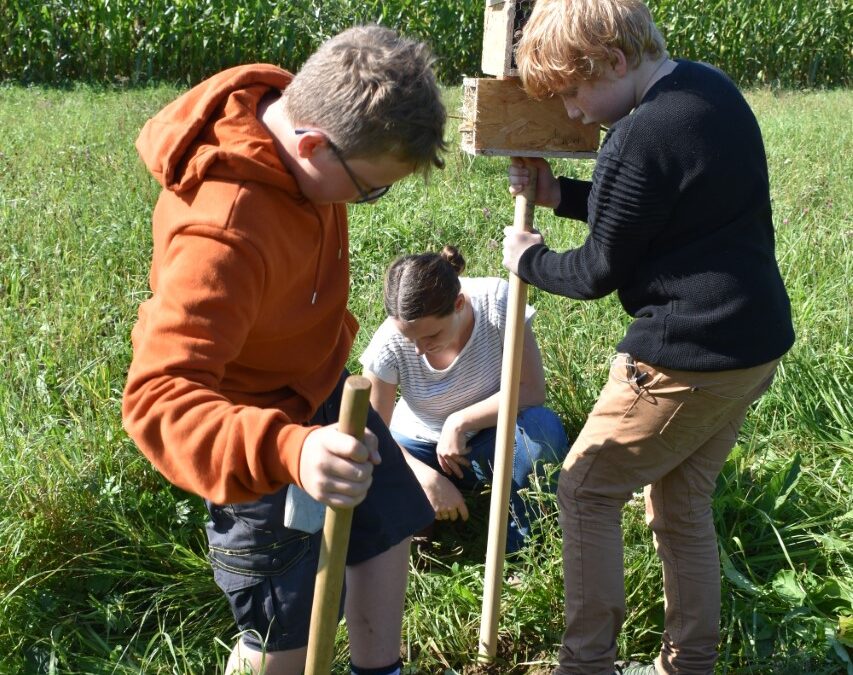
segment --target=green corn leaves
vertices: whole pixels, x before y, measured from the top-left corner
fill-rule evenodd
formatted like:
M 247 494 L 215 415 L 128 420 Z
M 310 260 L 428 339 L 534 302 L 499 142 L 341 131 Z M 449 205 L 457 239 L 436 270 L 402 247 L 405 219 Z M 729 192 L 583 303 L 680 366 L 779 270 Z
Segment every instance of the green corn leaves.
M 447 84 L 457 84 L 464 75 L 479 75 L 485 2 L 449 0 L 300 0 L 289 2 L 268 0 L 5 0 L 0 6 L 0 79 L 59 84 L 71 80 L 110 83 L 161 81 L 190 84 L 228 66 L 253 61 L 274 62 L 295 71 L 322 40 L 354 24 L 376 22 L 429 42 L 436 53 L 439 77 Z M 650 0 L 649 4 L 673 56 L 707 61 L 723 69 L 742 85 L 765 84 L 788 86 L 844 85 L 851 83 L 853 5 L 845 0 Z

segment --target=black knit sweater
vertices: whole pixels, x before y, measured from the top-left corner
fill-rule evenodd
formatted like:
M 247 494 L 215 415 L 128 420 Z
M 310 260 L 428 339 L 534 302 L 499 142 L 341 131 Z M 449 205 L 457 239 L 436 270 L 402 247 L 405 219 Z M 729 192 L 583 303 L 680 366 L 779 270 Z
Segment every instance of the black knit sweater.
M 683 370 L 710 371 L 747 368 L 784 355 L 794 341 L 789 300 L 776 263 L 766 158 L 758 123 L 744 98 L 726 75 L 705 64 L 680 60 L 674 71 L 657 82 L 631 114 L 614 124 L 605 136 L 591 182 L 560 178 L 562 198 L 555 214 L 589 222 L 589 235 L 581 247 L 558 254 L 541 244 L 526 250 L 519 263 L 519 276 L 527 282 L 548 291 L 578 299 L 599 298 L 616 290 L 623 307 L 634 319 L 617 348 L 651 364 Z

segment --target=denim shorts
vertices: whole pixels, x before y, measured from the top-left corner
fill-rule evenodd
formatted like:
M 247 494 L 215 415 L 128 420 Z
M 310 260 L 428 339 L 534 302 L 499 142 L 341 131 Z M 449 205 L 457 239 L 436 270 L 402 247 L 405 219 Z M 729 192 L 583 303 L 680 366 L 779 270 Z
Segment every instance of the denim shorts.
M 209 555 L 215 580 L 227 597 L 244 644 L 253 649 L 272 651 L 295 649 L 306 646 L 322 531 L 312 534 L 287 528 L 283 524 L 287 485 L 277 492 L 250 503 L 216 505 L 207 500 Z M 382 462 L 374 467 L 372 484 L 364 501 L 354 509 L 347 565 L 358 564 L 386 551 L 432 522 L 435 515 L 416 478 L 407 465 L 397 444 L 377 413 L 370 409 L 367 426 L 378 436 Z M 309 423 L 325 425 L 337 422 L 345 372 L 335 390 Z

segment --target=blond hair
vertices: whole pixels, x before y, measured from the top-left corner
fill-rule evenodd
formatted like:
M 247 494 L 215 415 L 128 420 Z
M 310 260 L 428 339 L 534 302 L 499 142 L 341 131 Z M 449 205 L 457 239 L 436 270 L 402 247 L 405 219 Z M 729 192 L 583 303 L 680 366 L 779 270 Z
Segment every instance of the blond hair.
M 654 23 L 648 8 L 641 0 L 537 0 L 518 44 L 516 58 L 522 83 L 528 94 L 537 98 L 548 97 L 572 81 L 598 79 L 607 65 L 614 65 L 614 49 L 622 50 L 630 68 L 637 68 L 645 57 L 655 60 L 666 55 L 665 41 Z
M 327 133 L 346 157 L 370 158 L 388 154 L 403 162 L 415 164 L 416 169 L 426 173 L 431 166 L 443 167 L 439 153 L 447 148 L 443 137 L 446 114 L 432 68 L 433 58 L 427 45 L 402 37 L 391 29 L 370 25 L 350 28 L 324 43 L 304 64 L 285 91 L 285 110 L 294 125 L 315 127 Z

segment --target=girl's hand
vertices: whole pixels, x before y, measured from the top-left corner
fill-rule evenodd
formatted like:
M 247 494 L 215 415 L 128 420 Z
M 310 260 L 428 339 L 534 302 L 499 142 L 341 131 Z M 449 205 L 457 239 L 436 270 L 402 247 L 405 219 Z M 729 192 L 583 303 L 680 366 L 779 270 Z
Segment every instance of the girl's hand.
M 449 479 L 430 468 L 424 465 L 425 471 L 418 478 L 424 491 L 434 510 L 436 520 L 448 520 L 455 521 L 461 517 L 463 521 L 468 519 L 469 515 L 468 509 L 462 494 L 452 483 Z
M 470 452 L 470 448 L 466 447 L 466 440 L 464 430 L 454 414 L 451 414 L 445 421 L 436 449 L 437 457 L 439 465 L 446 474 L 455 476 L 461 479 L 463 475 L 463 467 L 470 467 L 470 462 L 465 456 Z

